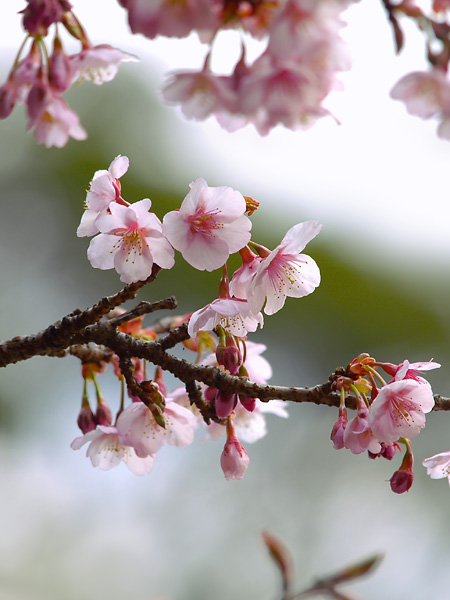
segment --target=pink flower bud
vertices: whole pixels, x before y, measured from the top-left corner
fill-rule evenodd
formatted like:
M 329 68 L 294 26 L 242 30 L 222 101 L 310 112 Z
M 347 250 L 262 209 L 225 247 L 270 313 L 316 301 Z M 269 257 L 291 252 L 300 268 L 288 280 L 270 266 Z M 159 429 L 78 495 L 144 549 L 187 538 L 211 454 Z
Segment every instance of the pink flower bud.
M 112 414 L 110 409 L 103 395 L 104 394 L 99 393 L 97 397 L 98 405 L 97 403 L 97 408 L 95 416 L 95 420 L 97 425 L 106 426 L 110 426 L 112 423 Z
M 232 436 L 227 441 L 221 456 L 221 465 L 224 475 L 227 480 L 239 480 L 243 478 L 248 467 L 249 463 L 249 457 L 245 450 L 245 449 L 236 437 Z
M 341 449 L 345 447 L 344 440 L 344 434 L 346 426 L 348 421 L 347 414 L 345 407 L 339 410 L 339 417 L 333 427 L 330 438 L 333 443 L 333 449 Z
M 83 434 L 85 434 L 96 429 L 96 421 L 89 404 L 86 406 L 82 406 L 79 414 L 77 420 L 77 424 Z
M 42 71 L 41 74 L 30 90 L 26 101 L 29 120 L 29 124 L 28 128 L 31 129 L 36 123 L 44 112 L 52 97 L 52 93 L 47 78 L 43 76 Z
M 239 371 L 240 367 L 242 364 L 242 355 L 236 343 L 234 336 L 226 333 L 225 338 L 225 345 L 222 344 L 222 339 L 216 350 L 216 356 L 218 364 L 224 366 L 232 375 L 236 375 Z
M 70 87 L 73 77 L 73 68 L 68 56 L 65 53 L 59 37 L 55 37 L 54 43 L 53 52 L 50 58 L 49 71 L 49 78 L 51 86 L 55 91 L 60 93 L 65 91 Z
M 8 117 L 11 113 L 14 107 L 16 102 L 17 94 L 16 89 L 12 81 L 8 80 L 4 85 L 0 87 L 0 119 L 4 119 Z
M 399 470 L 394 473 L 390 480 L 390 483 L 392 491 L 399 494 L 409 491 L 413 483 L 414 478 L 413 471 L 413 456 L 409 447 L 408 447 Z
M 237 394 L 229 394 L 218 391 L 215 398 L 215 406 L 216 414 L 218 418 L 226 418 L 231 414 L 235 407 L 237 403 Z
M 247 411 L 252 412 L 254 411 L 256 404 L 256 399 L 251 397 L 245 396 L 241 396 L 240 394 L 239 399 L 240 401 L 243 406 Z

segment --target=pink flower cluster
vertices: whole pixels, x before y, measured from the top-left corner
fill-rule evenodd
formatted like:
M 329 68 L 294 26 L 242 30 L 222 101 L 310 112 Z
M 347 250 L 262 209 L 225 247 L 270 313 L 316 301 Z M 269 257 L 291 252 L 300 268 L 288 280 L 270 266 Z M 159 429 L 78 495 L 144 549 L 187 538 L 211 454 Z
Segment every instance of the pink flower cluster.
M 371 458 L 382 456 L 390 461 L 400 448 L 399 442 L 406 445 L 407 451 L 400 470 L 396 472 L 391 480 L 391 487 L 395 493 L 402 493 L 410 488 L 413 482 L 412 469 L 413 459 L 409 439 L 415 437 L 425 425 L 425 414 L 431 411 L 434 405 L 433 393 L 430 385 L 421 375 L 422 371 L 438 368 L 439 364 L 431 361 L 410 364 L 407 360 L 397 365 L 390 363 L 378 363 L 366 354 L 362 354 L 348 366 L 346 375 L 336 377 L 335 388 L 341 392 L 339 417 L 332 430 L 331 437 L 335 449 L 347 448 L 356 455 L 367 450 Z M 347 392 L 352 392 L 357 398 L 357 415 L 348 421 L 345 399 Z M 379 366 L 393 379 L 387 384 L 375 369 Z M 382 383 L 381 387 L 377 387 L 376 378 Z M 370 400 L 366 397 L 370 391 Z
M 23 25 L 27 33 L 27 38 L 21 48 L 5 84 L 0 87 L 0 120 L 9 116 L 16 105 L 25 104 L 28 118 L 28 130 L 34 129 L 36 141 L 48 147 L 63 147 L 71 137 L 78 140 L 85 140 L 88 134 L 80 124 L 78 115 L 70 109 L 61 94 L 68 90 L 74 83 L 89 80 L 98 85 L 115 77 L 119 63 L 138 59 L 107 45 L 93 46 L 72 11 L 70 3 L 65 0 L 28 0 L 28 4 L 23 13 Z M 81 43 L 82 48 L 79 53 L 71 56 L 66 54 L 56 26 L 61 23 L 68 33 Z M 44 39 L 52 25 L 56 25 L 52 53 L 48 52 Z M 28 37 L 31 42 L 27 55 L 22 57 Z
M 157 423 L 149 408 L 139 401 L 131 404 L 119 415 L 115 426 L 97 425 L 95 429 L 88 431 L 82 436 L 76 438 L 70 446 L 76 451 L 88 442 L 87 455 L 90 459 L 93 466 L 104 470 L 108 470 L 123 462 L 136 475 L 143 475 L 151 472 L 156 454 L 165 443 L 180 447 L 184 447 L 192 443 L 196 426 L 196 420 L 192 412 L 167 398 L 164 415 L 166 425 L 165 429 Z
M 170 269 L 174 264 L 174 250 L 162 232 L 162 224 L 155 214 L 149 212 L 151 200 L 144 199 L 131 205 L 122 198 L 119 178 L 127 171 L 129 162 L 127 157 L 117 156 L 111 164 L 108 170 L 96 171 L 86 198 L 86 208 L 76 234 L 81 237 L 97 235 L 91 241 L 87 254 L 93 267 L 105 270 L 114 268 L 121 276 L 121 281 L 128 283 L 147 279 L 151 274 L 154 262 L 164 269 Z
M 270 365 L 259 355 L 265 347 L 253 345 L 246 340 L 248 334 L 263 326 L 262 308 L 268 316 L 283 308 L 287 296 L 298 298 L 308 295 L 320 284 L 320 271 L 314 260 L 301 252 L 320 231 L 321 225 L 313 220 L 293 226 L 273 251 L 251 241 L 251 222 L 245 213 L 251 214 L 259 206 L 256 201 L 228 187 L 209 187 L 204 179 L 199 178 L 190 184 L 190 190 L 178 210 L 167 213 L 162 222 L 150 211 L 151 200 L 145 199 L 130 205 L 122 196 L 121 178 L 129 168 L 128 157 L 117 156 L 108 168 L 95 173 L 86 197 L 84 213 L 77 231 L 78 236 L 93 236 L 87 254 L 93 268 L 115 269 L 126 284 L 147 279 L 155 264 L 168 269 L 174 265 L 174 249 L 178 250 L 189 264 L 197 269 L 211 271 L 222 268 L 223 275 L 219 285 L 219 297 L 189 316 L 188 333 L 191 338 L 185 346 L 197 352 L 199 362 L 203 351 L 215 348 L 215 354 L 206 359 L 208 364 L 215 364 L 232 375 L 249 378 L 258 383 L 265 383 L 271 374 Z M 74 442 L 76 449 L 90 440 L 88 456 L 106 469 L 113 447 L 116 456 L 114 464 L 123 460 L 133 469 L 147 472 L 151 466 L 154 447 L 143 449 L 142 432 L 151 430 L 154 439 L 158 418 L 139 401 L 138 405 L 121 411 L 113 430 L 110 418 L 89 420 L 89 411 L 84 405 L 78 421 L 86 436 Z M 288 416 L 277 400 L 266 406 L 254 398 L 207 387 L 203 390 L 204 401 L 210 404 L 217 420 L 226 420 L 226 425 L 216 423 L 209 426 L 211 436 L 227 431 L 227 441 L 222 458 L 222 466 L 227 479 L 241 479 L 248 465 L 248 457 L 236 435 L 247 441 L 254 441 L 266 433 L 264 412 L 272 412 L 280 416 Z M 230 255 L 239 252 L 243 262 L 229 282 L 226 265 Z M 137 382 L 146 381 L 144 360 L 135 360 L 134 377 Z M 129 323 L 123 333 L 142 336 L 141 323 Z M 185 390 L 172 399 L 190 409 Z M 146 425 L 130 425 L 138 413 L 139 419 L 147 418 Z M 155 332 L 145 332 L 149 339 L 155 339 Z M 147 461 L 136 466 L 136 456 Z M 116 359 L 116 376 L 122 376 Z M 170 410 L 166 402 L 164 416 Z
M 159 35 L 183 37 L 196 30 L 201 41 L 212 44 L 220 30 L 232 28 L 240 29 L 259 39 L 265 39 L 267 43 L 264 52 L 251 64 L 246 60 L 245 42 L 243 42 L 242 54 L 231 75 L 218 75 L 210 69 L 211 49 L 202 70 L 174 73 L 162 92 L 165 101 L 180 104 L 187 118 L 202 119 L 214 114 L 223 128 L 233 131 L 250 123 L 264 136 L 276 125 L 281 124 L 291 129 L 307 128 L 329 113 L 322 103 L 331 91 L 340 87 L 335 72 L 349 69 L 349 60 L 338 31 L 344 26 L 340 13 L 354 0 L 257 0 L 253 1 L 217 0 L 188 1 L 181 3 L 164 0 L 149 2 L 142 0 L 122 0 L 121 4 L 127 9 L 131 30 L 153 38 Z
M 192 405 L 184 387 L 177 388 L 167 396 L 162 370 L 158 367 L 153 381 L 144 380 L 147 369 L 144 359 L 133 359 L 135 381 L 139 383 L 164 420 L 163 426 L 153 411 L 138 398 L 129 393 L 131 404 L 125 408 L 123 398 L 113 426 L 112 412 L 98 386 L 97 375 L 106 370 L 106 363 L 84 363 L 82 373 L 85 382 L 81 408 L 77 422 L 83 434 L 72 442 L 71 446 L 75 451 L 88 443 L 87 456 L 94 466 L 107 471 L 123 462 L 136 475 L 148 474 L 152 469 L 157 452 L 166 444 L 184 447 L 192 443 L 195 430 L 203 420 L 197 408 Z M 275 400 L 269 403 L 263 403 L 258 400 L 242 398 L 232 417 L 227 417 L 225 425 L 213 422 L 206 426 L 208 437 L 215 440 L 223 435 L 227 437 L 221 458 L 221 466 L 226 479 L 242 479 L 249 464 L 249 458 L 239 439 L 251 444 L 268 433 L 264 413 L 272 413 L 282 417 L 288 417 L 283 402 Z M 270 364 L 260 355 L 265 349 L 264 345 L 247 342 L 245 361 L 241 368 L 252 381 L 265 384 L 272 374 Z M 142 327 L 142 316 L 119 326 L 122 332 L 140 339 L 154 340 L 158 335 L 151 329 Z M 87 389 L 87 381 L 94 381 L 97 400 L 97 408 L 95 414 L 91 410 Z M 204 365 L 216 366 L 221 364 L 215 353 L 209 355 L 202 361 Z M 114 356 L 111 361 L 117 378 L 122 379 L 118 357 Z M 206 402 L 211 401 L 211 389 L 203 386 L 203 395 Z M 124 312 L 117 309 L 108 316 L 112 318 Z M 210 341 L 213 346 L 215 342 L 211 335 Z

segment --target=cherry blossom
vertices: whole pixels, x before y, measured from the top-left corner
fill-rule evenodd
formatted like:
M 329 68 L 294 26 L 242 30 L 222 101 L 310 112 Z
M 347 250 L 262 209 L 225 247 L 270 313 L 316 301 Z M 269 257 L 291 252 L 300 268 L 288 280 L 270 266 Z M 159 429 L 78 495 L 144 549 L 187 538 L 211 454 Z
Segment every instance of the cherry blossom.
M 152 203 L 149 199 L 145 199 L 128 206 L 124 206 L 115 202 L 109 205 L 110 214 L 99 216 L 94 223 L 101 233 L 92 240 L 88 249 L 88 258 L 94 268 L 105 269 L 115 268 L 121 276 L 121 282 L 130 283 L 146 279 L 151 273 L 154 262 L 163 268 L 170 269 L 174 263 L 174 251 L 161 231 L 161 223 L 155 214 L 148 212 Z
M 348 449 L 354 454 L 359 454 L 367 450 L 375 454 L 381 451 L 381 446 L 370 426 L 368 420 L 369 413 L 368 409 L 363 406 L 358 409 L 357 416 L 346 423 L 343 433 L 343 437 L 344 447 Z M 339 440 L 336 440 L 338 447 L 339 445 Z
M 261 312 L 253 313 L 249 304 L 246 300 L 234 298 L 218 298 L 203 308 L 193 313 L 189 321 L 188 328 L 189 336 L 194 337 L 200 331 L 210 331 L 219 325 L 230 334 L 239 337 L 245 337 L 247 333 L 256 331 L 259 324 L 262 329 L 263 323 L 263 318 Z
M 394 381 L 382 387 L 377 396 L 370 407 L 369 424 L 374 434 L 379 441 L 390 445 L 401 437 L 410 438 L 417 436 L 425 424 L 425 414 L 432 410 L 434 402 L 431 386 L 425 381 L 421 382 L 410 379 L 405 379 L 398 381 Z
M 247 244 L 250 239 L 251 222 L 244 214 L 246 210 L 246 203 L 244 197 L 238 192 L 229 187 L 209 187 L 204 179 L 198 178 L 189 185 L 191 189 L 185 198 L 179 210 L 170 212 L 163 218 L 163 232 L 174 248 L 180 251 L 186 261 L 197 269 L 202 270 L 212 271 L 223 266 L 231 253 L 237 252 Z
M 129 159 L 125 156 L 118 155 L 111 163 L 108 170 L 102 170 L 96 171 L 90 185 L 86 198 L 85 204 L 86 208 L 77 231 L 77 237 L 92 236 L 100 232 L 94 223 L 98 216 L 107 214 L 107 210 L 111 202 L 119 202 L 123 204 L 127 204 L 121 197 L 121 186 L 119 180 L 127 171 L 129 166 Z
M 300 253 L 305 247 L 321 230 L 321 225 L 316 221 L 308 221 L 296 225 L 287 232 L 280 244 L 261 261 L 256 270 L 255 275 L 250 281 L 247 287 L 247 298 L 254 314 L 259 311 L 267 300 L 264 312 L 269 315 L 274 314 L 284 306 L 285 301 L 287 296 L 299 298 L 311 294 L 320 283 L 320 272 L 318 266 L 312 258 Z
M 410 73 L 397 82 L 390 94 L 393 99 L 400 100 L 404 102 L 408 112 L 423 119 L 428 119 L 434 116 L 438 116 L 441 120 L 438 130 L 438 136 L 446 139 L 450 139 L 450 82 L 447 77 L 445 72 L 440 68 L 436 68 L 427 72 L 418 71 Z
M 439 479 L 447 477 L 450 485 L 450 451 L 437 454 L 422 461 L 423 466 L 427 468 L 427 473 L 431 479 Z
M 206 118 L 212 114 L 217 114 L 229 112 L 235 103 L 235 95 L 230 88 L 229 78 L 213 74 L 210 70 L 205 67 L 202 71 L 184 72 L 174 73 L 171 78 L 162 90 L 162 96 L 167 102 L 181 104 L 181 108 L 183 113 L 187 118 L 201 120 Z
M 78 115 L 70 109 L 62 98 L 56 95 L 47 103 L 45 108 L 36 123 L 35 134 L 36 141 L 43 144 L 48 148 L 54 146 L 60 148 L 66 145 L 70 137 L 79 140 L 83 140 L 87 138 L 87 133 L 80 124 Z
M 98 425 L 96 429 L 88 432 L 84 435 L 75 439 L 71 445 L 72 449 L 77 450 L 81 448 L 84 444 L 89 443 L 86 456 L 90 458 L 92 465 L 103 470 L 109 470 L 122 462 L 136 475 L 140 475 L 149 474 L 152 470 L 154 459 L 154 455 L 147 455 L 143 457 L 138 457 L 133 447 L 125 444 L 121 438 L 116 427 Z
M 195 416 L 190 410 L 168 399 L 164 410 L 165 428 L 157 424 L 149 408 L 141 402 L 135 402 L 126 408 L 120 415 L 117 421 L 117 430 L 123 442 L 135 449 L 137 456 L 142 457 L 155 454 L 165 443 L 181 447 L 191 444 L 194 437 L 194 431 L 197 425 Z
M 139 58 L 107 45 L 100 45 L 95 47 L 85 48 L 80 53 L 70 57 L 71 67 L 73 72 L 72 81 L 79 83 L 83 81 L 90 81 L 97 85 L 111 81 L 116 75 L 118 71 L 118 65 L 123 62 L 138 62 Z

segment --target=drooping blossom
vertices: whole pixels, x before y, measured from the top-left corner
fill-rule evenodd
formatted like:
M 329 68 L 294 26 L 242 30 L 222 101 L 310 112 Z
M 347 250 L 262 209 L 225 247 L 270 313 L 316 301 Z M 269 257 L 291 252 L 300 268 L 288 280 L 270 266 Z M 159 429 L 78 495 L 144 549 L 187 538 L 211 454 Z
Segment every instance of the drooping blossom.
M 140 457 L 136 454 L 135 449 L 124 443 L 120 436 L 116 427 L 98 425 L 95 430 L 89 431 L 84 435 L 75 439 L 71 445 L 72 449 L 77 450 L 81 448 L 84 444 L 89 443 L 86 455 L 90 458 L 92 465 L 103 470 L 109 470 L 122 462 L 136 475 L 142 475 L 150 473 L 153 467 L 154 455 L 148 455 Z
M 434 399 L 431 387 L 425 380 L 421 382 L 411 379 L 404 379 L 398 381 L 394 381 L 382 387 L 370 407 L 369 418 L 369 424 L 374 434 L 379 441 L 390 445 L 401 437 L 410 438 L 417 436 L 425 424 L 425 414 L 431 411 L 434 405 Z
M 211 331 L 220 324 L 226 332 L 238 337 L 245 337 L 247 333 L 256 331 L 259 324 L 262 329 L 263 323 L 263 317 L 260 312 L 254 313 L 246 300 L 234 298 L 218 298 L 201 309 L 193 313 L 189 321 L 188 330 L 190 337 L 194 337 L 200 331 Z
M 447 477 L 450 485 L 450 451 L 446 451 L 435 455 L 426 459 L 422 461 L 423 466 L 427 468 L 427 474 L 433 479 L 439 479 Z
M 73 71 L 72 80 L 74 82 L 80 83 L 84 81 L 90 81 L 97 85 L 113 80 L 117 73 L 119 64 L 123 62 L 138 62 L 139 58 L 107 45 L 100 45 L 98 46 L 83 49 L 80 53 L 70 57 L 71 66 Z
M 174 254 L 173 249 L 162 233 L 160 221 L 155 214 L 148 212 L 152 203 L 149 199 L 145 199 L 128 206 L 124 206 L 115 202 L 109 205 L 110 214 L 106 214 L 97 218 L 95 224 L 101 233 L 93 238 L 88 249 L 88 258 L 94 268 L 105 269 L 115 268 L 121 276 L 121 281 L 128 283 L 144 280 L 151 274 L 154 262 L 164 269 L 170 269 L 174 263 Z
M 274 314 L 284 306 L 285 301 L 287 296 L 299 298 L 311 294 L 320 283 L 320 272 L 318 266 L 312 258 L 300 253 L 305 247 L 321 230 L 321 225 L 316 221 L 309 221 L 295 225 L 287 232 L 280 244 L 261 261 L 247 287 L 247 298 L 254 313 L 260 311 L 267 299 L 264 312 L 269 315 Z
M 121 198 L 121 187 L 119 179 L 127 172 L 129 165 L 129 159 L 125 156 L 118 155 L 111 163 L 108 170 L 102 170 L 96 171 L 91 182 L 90 187 L 87 193 L 85 204 L 86 208 L 77 231 L 77 237 L 92 236 L 99 233 L 99 229 L 95 226 L 95 220 L 101 215 L 107 214 L 107 210 L 111 202 L 116 202 L 120 200 L 122 204 L 127 204 Z
M 54 146 L 60 148 L 66 145 L 70 137 L 79 140 L 83 140 L 87 138 L 87 133 L 80 124 L 78 115 L 70 109 L 64 100 L 56 94 L 46 105 L 35 126 L 35 137 L 37 142 L 44 145 L 48 148 Z
M 124 442 L 135 449 L 137 456 L 142 457 L 155 454 L 165 443 L 181 447 L 191 444 L 194 437 L 194 431 L 197 425 L 195 416 L 190 410 L 173 401 L 167 400 L 164 411 L 165 429 L 157 424 L 149 408 L 141 402 L 134 402 L 121 413 L 117 421 L 117 429 Z
M 375 454 L 381 450 L 381 446 L 373 431 L 370 426 L 368 419 L 369 411 L 366 407 L 362 406 L 358 410 L 357 415 L 346 424 L 343 433 L 344 447 L 348 449 L 354 454 L 359 454 L 367 450 Z
M 174 248 L 180 251 L 186 261 L 197 269 L 202 270 L 212 271 L 223 266 L 231 253 L 237 252 L 247 244 L 250 239 L 251 222 L 244 214 L 246 210 L 246 203 L 244 197 L 238 192 L 229 187 L 209 187 L 204 179 L 198 178 L 189 185 L 191 189 L 185 198 L 179 210 L 167 213 L 163 220 L 163 232 Z
M 235 95 L 230 88 L 228 77 L 216 75 L 205 67 L 202 71 L 179 72 L 172 74 L 171 78 L 163 88 L 162 95 L 166 102 L 180 104 L 183 114 L 189 119 L 202 120 L 213 114 L 227 113 L 235 103 Z

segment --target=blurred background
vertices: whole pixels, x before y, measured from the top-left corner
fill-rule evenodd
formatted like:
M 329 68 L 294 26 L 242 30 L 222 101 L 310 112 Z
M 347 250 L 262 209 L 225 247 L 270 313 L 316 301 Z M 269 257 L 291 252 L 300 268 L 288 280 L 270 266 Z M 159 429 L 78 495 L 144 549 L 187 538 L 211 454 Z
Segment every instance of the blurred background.
M 343 125 L 325 119 L 308 132 L 275 131 L 261 139 L 250 127 L 231 135 L 221 130 L 212 118 L 204 123 L 186 123 L 175 108 L 161 106 L 157 95 L 167 69 L 201 65 L 205 50 L 194 39 L 151 41 L 128 35 L 124 11 L 111 2 L 78 0 L 73 7 L 95 44 L 109 43 L 140 56 L 142 62 L 122 66 L 115 81 L 100 87 L 83 84 L 66 95 L 90 135 L 86 142 L 71 141 L 63 150 L 38 147 L 28 132 L 22 109 L 0 124 L 0 196 L 2 215 L 0 222 L 0 338 L 37 332 L 76 308 L 82 309 L 123 287 L 116 273 L 93 270 L 85 257 L 89 240 L 75 237 L 87 188 L 95 170 L 106 168 L 118 153 L 130 157 L 130 170 L 122 179 L 122 194 L 130 203 L 149 196 L 159 217 L 180 205 L 191 181 L 201 175 L 212 185 L 228 185 L 262 203 L 253 220 L 254 239 L 273 249 L 291 225 L 310 218 L 322 221 L 324 230 L 306 249 L 321 267 L 322 284 L 309 298 L 288 301 L 284 310 L 267 319 L 264 329 L 250 338 L 268 346 L 266 356 L 274 368 L 273 384 L 305 386 L 325 382 L 330 373 L 362 352 L 390 362 L 436 359 L 443 367 L 429 376 L 435 392 L 450 396 L 448 343 L 450 322 L 448 311 L 450 246 L 448 196 L 449 143 L 436 139 L 435 124 L 408 117 L 403 106 L 388 99 L 389 89 L 404 72 L 424 67 L 422 41 L 410 31 L 411 45 L 403 56 L 395 59 L 391 35 L 380 6 L 359 2 L 346 15 L 349 26 L 344 33 L 353 55 L 354 70 L 342 76 L 346 90 L 328 103 Z M 425 430 L 413 442 L 416 460 L 415 483 L 410 492 L 397 497 L 387 482 L 400 463 L 400 456 L 391 463 L 333 449 L 329 437 L 338 410 L 323 407 L 292 405 L 288 421 L 268 416 L 269 435 L 247 448 L 251 464 L 242 482 L 226 482 L 218 464 L 224 441 L 202 443 L 202 434 L 186 449 L 166 447 L 159 453 L 150 477 L 136 478 L 122 465 L 108 473 L 93 468 L 83 452 L 71 451 L 83 386 L 78 360 L 38 358 L 3 369 L 0 376 L 0 600 L 73 600 L 81 598 L 194 600 L 279 599 L 279 577 L 260 538 L 263 529 L 274 533 L 290 548 L 295 559 L 299 590 L 315 578 L 375 552 L 385 552 L 385 560 L 373 576 L 349 589 L 365 600 L 392 598 L 448 600 L 450 547 L 449 492 L 447 481 L 430 481 L 420 463 L 425 457 L 450 449 L 450 414 L 430 413 Z M 197 273 L 179 258 L 176 267 L 140 293 L 138 299 L 155 300 L 174 293 L 182 311 L 196 310 L 215 297 L 218 274 Z M 16 12 L 24 7 L 21 1 L 2 6 L 0 79 L 4 81 L 23 37 Z M 119 386 L 112 376 L 104 375 L 99 382 L 113 409 L 118 407 Z

